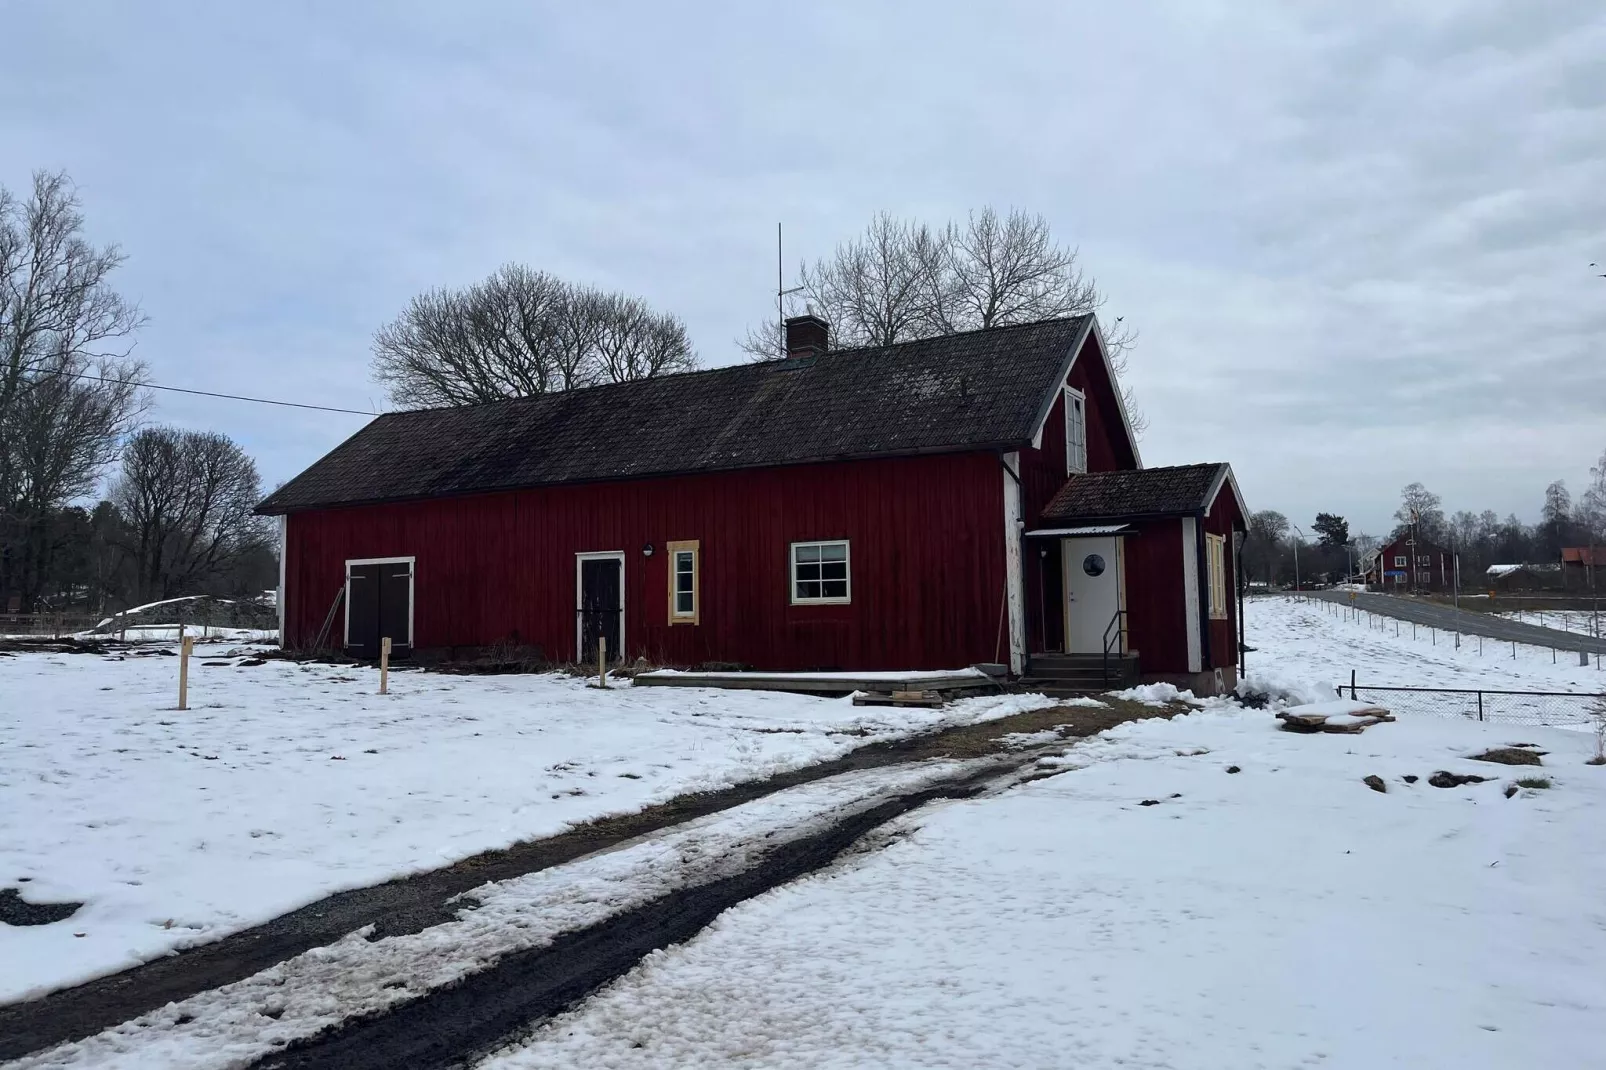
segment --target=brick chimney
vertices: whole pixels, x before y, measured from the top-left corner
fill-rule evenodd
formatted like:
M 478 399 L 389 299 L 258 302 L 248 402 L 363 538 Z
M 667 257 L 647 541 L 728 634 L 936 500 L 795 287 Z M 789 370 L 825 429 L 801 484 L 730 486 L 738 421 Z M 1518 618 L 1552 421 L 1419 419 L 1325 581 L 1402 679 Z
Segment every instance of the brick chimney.
M 784 322 L 786 354 L 788 358 L 794 358 L 819 355 L 827 352 L 829 341 L 829 324 L 821 318 L 810 314 L 788 318 Z

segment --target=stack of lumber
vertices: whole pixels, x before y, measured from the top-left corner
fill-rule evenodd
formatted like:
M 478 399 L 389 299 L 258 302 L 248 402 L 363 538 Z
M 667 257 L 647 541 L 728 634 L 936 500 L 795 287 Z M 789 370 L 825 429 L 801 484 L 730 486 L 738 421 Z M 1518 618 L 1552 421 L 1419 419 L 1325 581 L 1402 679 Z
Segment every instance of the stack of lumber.
M 853 704 L 857 706 L 888 705 L 900 707 L 924 707 L 935 708 L 944 705 L 945 699 L 937 690 L 917 690 L 860 691 L 853 694 Z
M 1386 708 L 1360 701 L 1339 699 L 1333 701 L 1295 706 L 1277 713 L 1276 717 L 1283 722 L 1281 726 L 1284 730 L 1298 732 L 1358 733 L 1375 724 L 1396 720 Z

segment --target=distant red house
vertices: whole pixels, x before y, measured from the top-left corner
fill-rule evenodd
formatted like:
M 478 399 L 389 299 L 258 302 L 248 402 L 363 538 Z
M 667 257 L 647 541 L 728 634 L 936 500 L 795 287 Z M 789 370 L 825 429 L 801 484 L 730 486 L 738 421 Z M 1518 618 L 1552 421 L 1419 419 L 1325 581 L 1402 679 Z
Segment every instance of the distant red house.
M 1000 662 L 1016 674 L 1126 652 L 1144 679 L 1171 679 L 1206 692 L 1233 685 L 1238 651 L 1234 548 L 1247 514 L 1227 464 L 1143 469 L 1096 321 L 1087 316 L 958 334 L 885 347 L 829 350 L 827 324 L 811 316 L 787 321 L 788 358 L 489 404 L 382 415 L 264 501 L 257 511 L 282 518 L 281 619 L 286 646 L 330 645 L 370 658 L 387 635 L 400 653 L 509 643 L 537 647 L 551 660 L 591 660 L 604 639 L 610 655 L 676 665 L 730 663 L 772 670 L 931 669 Z
M 1561 570 L 1564 587 L 1569 590 L 1587 591 L 1595 589 L 1597 584 L 1606 588 L 1606 582 L 1600 575 L 1600 571 L 1606 567 L 1606 547 L 1566 547 L 1561 549 Z
M 1364 561 L 1365 583 L 1389 590 L 1441 592 L 1453 590 L 1456 581 L 1454 552 L 1429 540 L 1413 535 L 1407 530 L 1376 551 Z

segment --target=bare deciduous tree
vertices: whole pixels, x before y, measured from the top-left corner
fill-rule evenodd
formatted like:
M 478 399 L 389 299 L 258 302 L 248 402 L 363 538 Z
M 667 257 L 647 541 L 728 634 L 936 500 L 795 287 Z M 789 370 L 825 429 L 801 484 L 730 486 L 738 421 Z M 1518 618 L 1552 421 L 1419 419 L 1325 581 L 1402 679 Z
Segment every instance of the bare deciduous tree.
M 115 245 L 96 249 L 82 236 L 83 221 L 74 189 L 65 175 L 39 172 L 26 202 L 0 187 L 0 592 L 18 593 L 31 605 L 48 562 L 47 518 L 63 503 L 91 490 L 143 409 L 143 365 L 129 358 L 129 340 L 143 319 L 138 309 L 112 290 L 107 279 L 123 259 Z
M 938 228 L 878 213 L 859 237 L 839 245 L 830 256 L 799 268 L 799 292 L 789 297 L 789 315 L 807 309 L 830 321 L 835 338 L 843 345 L 888 345 L 942 334 L 1096 312 L 1105 301 L 1095 282 L 1082 271 L 1076 250 L 1056 243 L 1045 218 L 1014 209 L 1002 217 L 990 207 Z M 785 354 L 779 324 L 770 323 L 750 331 L 738 344 L 755 359 L 771 359 Z M 1137 337 L 1119 317 L 1101 324 L 1116 374 L 1126 371 L 1126 358 Z M 1136 429 L 1144 426 L 1128 387 L 1124 396 Z
M 1401 489 L 1401 504 L 1394 514 L 1397 524 L 1394 535 L 1413 529 L 1420 538 L 1430 542 L 1445 542 L 1449 535 L 1448 523 L 1445 517 L 1440 496 L 1429 491 L 1419 482 L 1414 482 Z
M 695 367 L 696 361 L 682 321 L 672 315 L 656 312 L 641 299 L 576 285 L 519 265 L 506 265 L 486 280 L 462 290 L 437 290 L 415 297 L 401 317 L 376 332 L 372 369 L 398 407 L 471 404 L 573 389 L 601 382 L 646 378 Z
M 1583 536 L 1593 545 L 1606 544 L 1606 450 L 1603 450 L 1598 463 L 1590 469 L 1591 481 L 1577 502 L 1574 519 Z
M 260 496 L 260 482 L 254 462 L 225 435 L 160 427 L 144 429 L 134 436 L 124 451 L 121 475 L 112 488 L 112 500 L 121 515 L 128 543 L 126 548 L 135 565 L 137 598 L 148 599 L 202 593 L 207 583 L 227 571 L 238 559 L 261 548 L 269 536 L 264 521 L 252 512 Z

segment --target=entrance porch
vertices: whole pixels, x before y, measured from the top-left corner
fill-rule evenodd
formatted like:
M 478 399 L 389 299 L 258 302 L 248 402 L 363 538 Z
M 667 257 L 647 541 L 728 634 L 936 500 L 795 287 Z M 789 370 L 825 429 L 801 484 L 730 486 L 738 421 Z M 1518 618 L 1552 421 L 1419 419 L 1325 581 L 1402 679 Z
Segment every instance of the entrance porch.
M 1140 669 L 1138 655 L 1128 648 L 1126 543 L 1137 532 L 1128 524 L 1109 524 L 1066 528 L 1048 528 L 1027 532 L 1028 560 L 1036 562 L 1036 606 L 1030 608 L 1035 619 L 1028 626 L 1028 665 L 1025 679 L 1051 690 L 1086 691 L 1128 687 L 1137 682 Z

